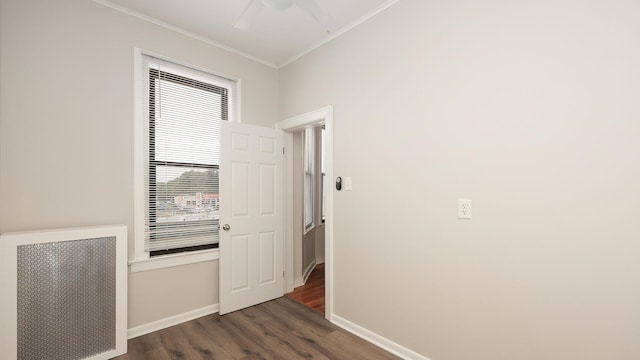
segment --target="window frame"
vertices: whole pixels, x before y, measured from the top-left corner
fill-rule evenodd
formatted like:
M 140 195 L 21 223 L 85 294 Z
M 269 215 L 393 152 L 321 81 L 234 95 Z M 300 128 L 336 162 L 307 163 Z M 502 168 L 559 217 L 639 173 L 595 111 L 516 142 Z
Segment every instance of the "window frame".
M 303 132 L 303 197 L 303 223 L 304 235 L 315 227 L 315 196 L 314 192 L 315 156 L 315 133 L 314 128 L 306 128 Z M 310 204 L 306 203 L 309 198 Z M 307 187 L 307 179 L 309 184 Z
M 145 191 L 145 166 L 149 132 L 149 63 L 155 61 L 167 64 L 175 65 L 176 69 L 171 68 L 171 73 L 228 89 L 228 112 L 227 121 L 240 121 L 239 103 L 241 84 L 240 79 L 144 50 L 137 47 L 134 51 L 134 176 L 134 205 L 133 250 L 130 255 L 131 272 L 145 271 L 218 259 L 218 249 L 209 249 L 152 256 L 145 249 L 145 214 L 147 203 Z
M 325 125 L 320 126 L 320 146 L 319 148 L 321 152 L 320 170 L 321 174 L 320 185 L 320 213 L 321 223 L 324 224 L 326 219 L 325 206 L 325 191 L 324 187 L 325 177 L 325 153 L 324 149 L 325 145 Z

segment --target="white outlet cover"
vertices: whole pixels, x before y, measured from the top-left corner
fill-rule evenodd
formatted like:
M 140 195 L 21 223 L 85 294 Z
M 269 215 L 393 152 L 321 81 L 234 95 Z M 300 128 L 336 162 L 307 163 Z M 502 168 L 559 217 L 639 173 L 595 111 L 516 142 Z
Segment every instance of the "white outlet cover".
M 461 219 L 471 219 L 472 217 L 472 200 L 470 199 L 458 199 L 458 218 Z

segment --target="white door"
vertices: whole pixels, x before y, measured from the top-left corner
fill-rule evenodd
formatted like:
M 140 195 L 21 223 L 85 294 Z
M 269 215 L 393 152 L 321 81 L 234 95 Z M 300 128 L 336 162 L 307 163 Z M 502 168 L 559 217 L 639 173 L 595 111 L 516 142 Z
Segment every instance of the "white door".
M 283 261 L 283 177 L 282 130 L 223 121 L 221 137 L 220 206 L 219 274 L 219 313 L 224 314 L 282 296 L 284 290 Z

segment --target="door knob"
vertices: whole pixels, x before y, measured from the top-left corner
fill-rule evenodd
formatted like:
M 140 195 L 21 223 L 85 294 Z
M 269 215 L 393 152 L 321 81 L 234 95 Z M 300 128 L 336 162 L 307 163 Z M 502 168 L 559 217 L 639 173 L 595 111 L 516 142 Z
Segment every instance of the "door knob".
M 231 227 L 230 226 L 229 224 L 224 224 L 222 227 L 223 230 L 225 231 L 229 231 Z

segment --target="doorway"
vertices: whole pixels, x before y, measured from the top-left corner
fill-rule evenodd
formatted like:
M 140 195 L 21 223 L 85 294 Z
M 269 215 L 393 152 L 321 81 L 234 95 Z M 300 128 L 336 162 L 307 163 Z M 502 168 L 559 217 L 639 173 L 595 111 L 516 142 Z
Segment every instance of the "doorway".
M 285 294 L 293 291 L 295 286 L 294 265 L 295 261 L 294 246 L 294 200 L 293 183 L 294 179 L 293 164 L 293 151 L 294 133 L 307 128 L 324 126 L 324 150 L 325 180 L 322 185 L 325 202 L 325 215 L 324 230 L 325 234 L 324 249 L 324 280 L 325 318 L 331 321 L 333 304 L 332 292 L 333 288 L 332 268 L 333 230 L 333 193 L 331 184 L 333 183 L 333 132 L 334 126 L 333 107 L 329 106 L 315 111 L 279 122 L 276 127 L 284 131 L 284 143 L 287 150 L 285 154 L 285 266 Z
M 325 213 L 323 184 L 325 171 L 323 145 L 324 129 L 321 125 L 294 132 L 292 153 L 293 163 L 293 193 L 294 209 L 293 214 L 294 244 L 294 291 L 286 294 L 291 298 L 314 310 L 324 313 L 325 305 L 324 283 L 325 239 Z

